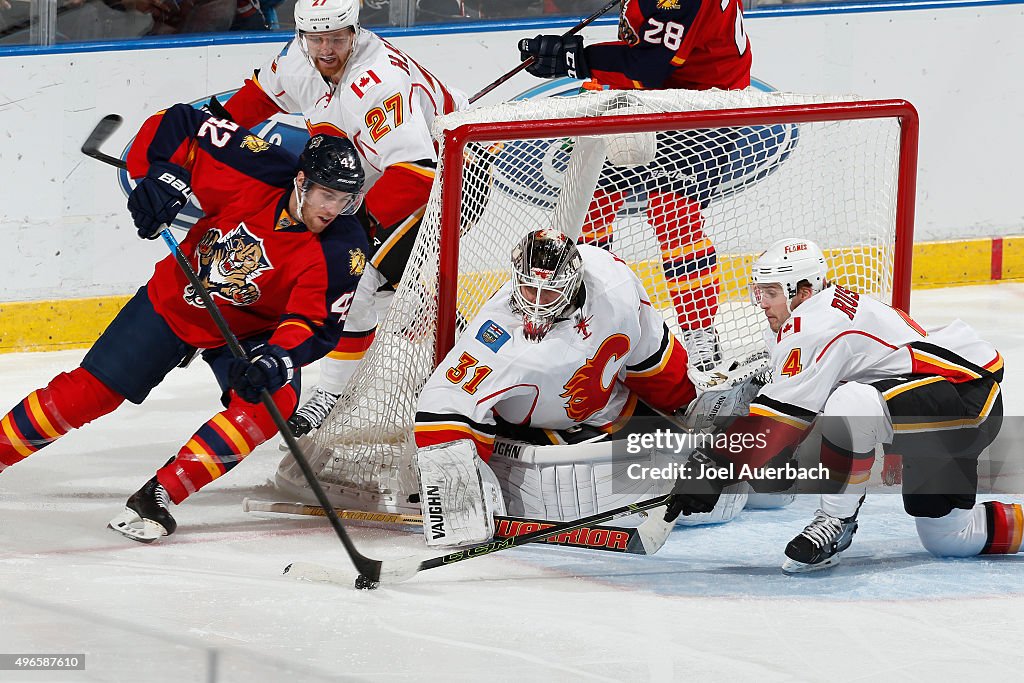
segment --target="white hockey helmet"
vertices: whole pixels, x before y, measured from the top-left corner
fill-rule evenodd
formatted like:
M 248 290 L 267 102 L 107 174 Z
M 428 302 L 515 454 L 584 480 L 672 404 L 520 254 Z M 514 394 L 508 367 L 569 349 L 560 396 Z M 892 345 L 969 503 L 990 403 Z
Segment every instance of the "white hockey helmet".
M 560 317 L 564 318 L 576 309 L 578 295 L 582 285 L 584 268 L 582 258 L 573 240 L 559 230 L 534 230 L 527 234 L 513 250 L 511 258 L 511 274 L 512 288 L 510 304 L 513 310 L 523 315 L 524 325 L 524 335 L 528 341 L 539 342 Z
M 359 20 L 360 0 L 297 0 L 294 6 L 294 21 L 296 30 L 300 33 L 317 33 L 330 32 L 349 27 L 358 33 L 359 27 Z
M 755 304 L 759 303 L 757 285 L 780 284 L 785 292 L 787 299 L 791 299 L 797 295 L 799 282 L 806 280 L 810 285 L 813 294 L 820 292 L 827 284 L 828 265 L 820 247 L 810 240 L 789 238 L 776 241 L 756 259 L 751 268 L 751 299 Z

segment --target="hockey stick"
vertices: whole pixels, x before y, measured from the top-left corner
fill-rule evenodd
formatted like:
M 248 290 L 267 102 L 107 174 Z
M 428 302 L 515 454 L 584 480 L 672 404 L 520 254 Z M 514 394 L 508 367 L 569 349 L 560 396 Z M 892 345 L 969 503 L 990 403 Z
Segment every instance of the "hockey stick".
M 381 562 L 361 555 L 356 548 L 311 469 L 298 443 L 273 400 L 269 391 L 263 388 L 260 395 L 261 402 L 267 410 L 323 509 L 335 532 L 360 574 L 372 578 L 379 575 Z M 237 359 L 246 360 L 247 356 L 216 304 L 188 261 L 170 230 L 165 225 L 160 234 L 177 261 L 189 282 L 201 299 L 203 304 L 223 337 L 232 355 Z M 126 168 L 125 162 L 100 152 L 99 148 L 119 126 L 122 120 L 120 116 L 113 114 L 104 117 L 91 133 L 82 148 L 83 154 L 120 168 Z
M 469 103 L 472 104 L 534 63 L 535 59 L 530 57 L 505 74 L 494 81 L 475 94 L 469 99 Z M 610 0 L 608 3 L 583 20 L 561 36 L 563 39 L 574 35 L 590 24 L 598 18 L 606 13 L 621 1 L 619 0 Z
M 482 543 L 424 560 L 413 557 L 379 562 L 379 572 L 377 582 L 366 574 L 356 577 L 356 588 L 373 588 L 378 583 L 391 584 L 406 581 L 419 572 L 482 556 L 550 538 L 654 508 L 668 505 L 674 495 L 671 493 L 574 520 L 562 523 L 526 534 Z M 302 579 L 347 584 L 351 577 L 324 566 L 296 561 L 285 568 L 284 573 Z
M 612 527 L 597 525 L 592 525 L 546 539 L 545 543 L 552 545 L 627 554 L 648 555 L 657 551 L 665 541 L 650 546 L 637 527 Z M 422 527 L 422 516 L 378 511 L 374 512 L 335 508 L 335 512 L 341 519 L 362 522 L 389 529 L 406 529 Z M 548 529 L 560 523 L 556 521 L 495 515 L 495 539 L 502 539 L 525 534 L 541 529 Z M 246 498 L 242 504 L 244 511 L 311 516 L 325 516 L 324 510 L 318 506 L 300 503 L 263 501 Z
M 335 514 L 341 519 L 364 522 L 375 523 L 387 528 L 396 528 L 419 527 L 423 524 L 421 515 L 415 515 L 385 512 L 373 512 L 334 508 Z M 324 509 L 319 506 L 293 502 L 280 502 L 264 501 L 245 498 L 242 503 L 243 512 L 263 512 L 277 514 L 286 514 L 321 517 L 326 516 Z

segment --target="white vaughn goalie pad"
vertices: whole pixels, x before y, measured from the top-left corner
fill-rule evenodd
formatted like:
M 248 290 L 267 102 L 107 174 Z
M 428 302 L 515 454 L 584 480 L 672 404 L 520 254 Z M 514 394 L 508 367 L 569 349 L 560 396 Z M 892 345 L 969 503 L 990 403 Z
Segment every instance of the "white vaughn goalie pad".
M 495 526 L 493 516 L 506 514 L 500 488 L 493 472 L 477 455 L 474 444 L 469 440 L 460 440 L 452 443 L 418 449 L 416 459 L 420 481 L 420 497 L 423 519 L 423 531 L 426 543 L 429 547 L 446 547 L 486 541 L 493 537 Z
M 669 493 L 675 484 L 673 480 L 629 477 L 630 465 L 659 468 L 686 457 L 654 451 L 632 455 L 620 453 L 613 458 L 613 444 L 611 440 L 565 445 L 537 445 L 497 437 L 489 464 L 501 485 L 509 516 L 554 521 L 569 521 Z M 675 523 L 686 526 L 726 522 L 734 518 L 743 508 L 747 498 L 746 483 L 728 489 L 712 512 L 679 517 Z M 643 520 L 638 514 L 610 522 L 610 526 L 638 526 Z M 652 510 L 651 515 L 664 514 L 664 508 Z

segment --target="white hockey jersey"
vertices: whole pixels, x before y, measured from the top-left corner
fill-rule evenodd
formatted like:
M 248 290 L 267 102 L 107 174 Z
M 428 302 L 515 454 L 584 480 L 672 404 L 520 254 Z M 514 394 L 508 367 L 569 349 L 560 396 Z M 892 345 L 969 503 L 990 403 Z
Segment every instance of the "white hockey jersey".
M 325 81 L 310 62 L 294 39 L 268 64 L 258 71 L 258 85 L 283 111 L 303 114 L 311 134 L 326 133 L 349 137 L 362 157 L 368 190 L 388 166 L 426 160 L 436 162 L 437 156 L 430 133 L 434 117 L 468 106 L 468 99 L 460 91 L 449 88 L 405 53 L 366 29 L 360 29 L 351 55 L 336 87 Z
M 964 321 L 956 320 L 945 326 L 927 331 L 902 311 L 839 286 L 830 286 L 799 305 L 777 334 L 766 333 L 774 380 L 761 389 L 751 405 L 749 418 L 738 419 L 729 432 L 745 431 L 754 434 L 770 432 L 767 447 L 754 457 L 753 466 L 759 466 L 802 437 L 803 433 L 824 406 L 832 392 L 843 382 L 868 383 L 883 379 L 916 375 L 941 376 L 956 384 L 980 378 L 979 367 L 994 373 L 1002 368 L 1002 358 L 993 346 L 982 339 Z
M 522 317 L 510 309 L 511 283 L 506 283 L 483 307 L 439 367 L 431 375 L 419 398 L 415 430 L 418 447 L 470 438 L 476 443 L 478 454 L 487 461 L 491 455 L 497 415 L 513 424 L 548 429 L 565 429 L 580 423 L 611 431 L 617 421 L 631 417 L 637 398 L 666 413 L 687 405 L 696 395 L 687 374 L 687 352 L 669 332 L 659 312 L 652 307 L 640 281 L 625 263 L 603 250 L 581 244 L 579 249 L 584 265 L 585 301 L 570 319 L 557 322 L 538 344 L 524 339 Z

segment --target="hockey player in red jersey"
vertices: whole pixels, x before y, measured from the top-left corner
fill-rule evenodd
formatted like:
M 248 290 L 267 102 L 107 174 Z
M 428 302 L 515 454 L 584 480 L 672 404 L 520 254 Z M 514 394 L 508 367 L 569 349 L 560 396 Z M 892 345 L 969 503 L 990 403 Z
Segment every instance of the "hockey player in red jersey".
M 131 539 L 148 542 L 174 532 L 176 524 L 168 509 L 231 469 L 277 431 L 259 396 L 267 389 L 284 416 L 294 412 L 300 387 L 300 368 L 322 357 L 338 343 L 365 261 L 369 243 L 355 213 L 362 200 L 363 172 L 353 146 L 345 139 L 322 135 L 313 136 L 298 159 L 279 146 L 269 144 L 242 127 L 186 105 L 177 105 L 146 120 L 127 157 L 129 173 L 139 180 L 127 203 L 140 237 L 154 239 L 194 192 L 206 213 L 181 243 L 182 253 L 196 271 L 250 358 L 236 360 L 172 255 L 156 263 L 154 275 L 121 310 L 74 371 L 61 374 L 18 404 L 0 422 L 0 469 L 13 465 L 70 431 L 113 411 L 126 400 L 140 404 L 171 370 L 189 360 L 198 349 L 218 380 L 226 409 L 208 420 L 154 476 L 129 499 L 124 512 L 110 526 Z
M 541 35 L 520 41 L 521 59 L 534 58 L 527 72 L 542 78 L 565 77 L 591 80 L 592 84 L 623 90 L 693 89 L 743 89 L 750 85 L 751 48 L 743 27 L 742 0 L 623 0 L 617 41 L 585 46 L 580 36 Z M 648 169 L 647 214 L 660 242 L 664 271 L 686 345 L 699 368 L 710 369 L 722 359 L 713 325 L 718 308 L 717 292 L 719 280 L 716 250 L 705 232 L 703 212 L 715 192 L 737 139 L 733 131 L 696 130 L 672 135 L 682 146 L 672 149 L 663 133 L 658 135 L 658 154 Z M 628 193 L 606 175 L 600 179 L 583 228 L 582 242 L 609 247 L 613 241 L 612 224 Z
M 349 323 L 338 345 L 321 364 L 320 386 L 289 422 L 296 437 L 318 428 L 338 399 L 373 340 L 378 319 L 387 309 L 413 247 L 434 177 L 437 157 L 429 129 L 435 117 L 468 105 L 464 94 L 448 87 L 413 58 L 359 25 L 360 0 L 297 0 L 294 9 L 296 35 L 273 60 L 255 73 L 224 105 L 233 120 L 249 127 L 277 113 L 301 112 L 311 134 L 324 133 L 348 137 L 360 155 L 366 175 L 366 212 L 361 215 L 372 234 L 367 274 L 353 304 Z
M 742 467 L 784 466 L 821 412 L 840 422 L 847 433 L 844 444 L 832 439 L 824 427 L 820 464 L 855 483 L 858 472 L 869 471 L 876 444 L 891 442 L 893 450 L 904 457 L 903 496 L 905 511 L 914 517 L 921 542 L 933 555 L 963 557 L 984 554 L 1013 554 L 1020 550 L 1024 521 L 1019 503 L 976 502 L 978 457 L 998 433 L 1002 423 L 1002 355 L 961 320 L 927 332 L 904 312 L 827 281 L 827 264 L 819 247 L 806 239 L 786 239 L 773 245 L 752 265 L 752 295 L 764 313 L 772 332 L 768 337 L 774 377 L 751 402 L 749 415 L 737 418 L 725 431 L 731 443 L 745 438 L 754 446 L 736 454 L 713 448 L 699 450 L 689 459 L 692 472 L 729 466 L 736 478 L 746 478 Z M 847 509 L 825 509 L 786 547 L 786 571 L 799 572 L 830 567 L 853 540 L 861 496 L 847 493 L 830 502 Z M 697 477 L 677 493 L 669 514 L 706 511 L 714 503 L 725 480 Z

